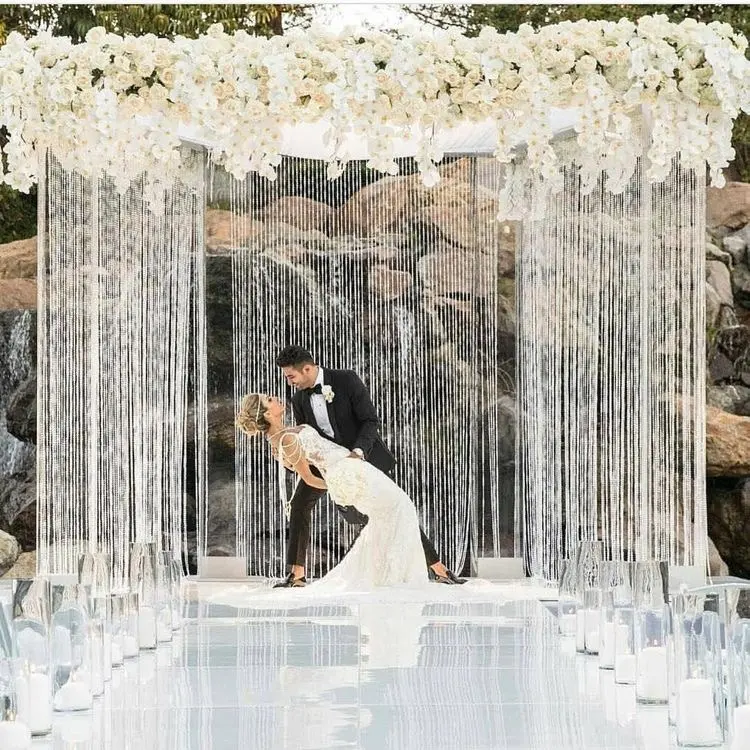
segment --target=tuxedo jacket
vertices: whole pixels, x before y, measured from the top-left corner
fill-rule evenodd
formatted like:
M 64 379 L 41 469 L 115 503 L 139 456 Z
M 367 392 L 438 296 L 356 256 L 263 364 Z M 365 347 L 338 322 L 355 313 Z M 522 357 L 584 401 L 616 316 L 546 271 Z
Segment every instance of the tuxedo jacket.
M 326 403 L 329 419 L 334 432 L 333 441 L 349 449 L 360 448 L 363 452 L 366 460 L 385 473 L 390 473 L 395 465 L 395 459 L 384 443 L 379 433 L 380 423 L 368 389 L 356 373 L 350 370 L 331 370 L 323 368 L 324 384 L 330 386 L 333 393 L 332 401 Z M 299 390 L 294 395 L 292 401 L 294 415 L 296 423 L 310 425 L 326 438 L 331 439 L 321 431 L 315 420 L 309 393 L 305 390 Z

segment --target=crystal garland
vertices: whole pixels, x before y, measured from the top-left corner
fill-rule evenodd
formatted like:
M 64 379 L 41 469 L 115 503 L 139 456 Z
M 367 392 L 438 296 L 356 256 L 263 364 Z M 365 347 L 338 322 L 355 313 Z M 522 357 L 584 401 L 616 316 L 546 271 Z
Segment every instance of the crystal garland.
M 79 553 L 99 548 L 111 555 L 114 583 L 121 585 L 126 579 L 131 541 L 155 541 L 178 554 L 184 547 L 186 421 L 192 280 L 203 264 L 203 231 L 202 158 L 185 151 L 181 181 L 157 191 L 142 177 L 121 195 L 110 179 L 89 180 L 62 168 L 50 154 L 44 163 L 39 208 L 38 464 L 38 569 L 41 574 L 75 573 Z
M 564 169 L 564 189 L 556 195 L 530 189 L 530 218 L 524 225 L 522 247 L 518 259 L 518 333 L 519 433 L 516 507 L 522 511 L 525 551 L 532 574 L 548 579 L 557 578 L 557 564 L 583 539 L 603 539 L 609 554 L 631 553 L 638 559 L 668 560 L 670 564 L 706 567 L 707 531 L 705 488 L 705 352 L 704 277 L 705 179 L 674 161 L 668 179 L 653 185 L 646 183 L 644 161 L 639 160 L 638 171 L 619 195 L 608 190 L 603 176 L 595 185 L 584 185 L 577 165 L 570 162 Z M 523 194 L 519 182 L 508 192 Z
M 277 350 L 292 342 L 309 348 L 324 367 L 354 369 L 368 385 L 382 421 L 384 438 L 398 458 L 396 479 L 415 501 L 424 527 L 446 564 L 459 571 L 470 553 L 473 567 L 478 556 L 513 555 L 513 528 L 513 493 L 500 487 L 508 468 L 499 464 L 498 439 L 508 442 L 512 463 L 512 438 L 498 433 L 512 426 L 512 385 L 499 360 L 499 326 L 508 302 L 499 292 L 500 243 L 512 243 L 511 228 L 495 222 L 499 165 L 491 158 L 462 158 L 451 178 L 432 189 L 424 188 L 416 175 L 380 179 L 358 162 L 336 180 L 326 180 L 324 164 L 291 157 L 283 162 L 277 184 L 254 175 L 241 182 L 224 175 L 230 207 L 233 326 L 235 406 L 244 392 L 257 391 L 292 397 L 274 360 Z M 247 556 L 251 574 L 279 576 L 284 570 L 286 525 L 270 453 L 264 444 L 238 434 L 235 453 L 237 554 Z M 318 574 L 331 568 L 352 539 L 352 529 L 341 521 L 332 504 L 322 500 L 314 509 L 310 566 Z M 294 490 L 290 475 L 287 494 Z

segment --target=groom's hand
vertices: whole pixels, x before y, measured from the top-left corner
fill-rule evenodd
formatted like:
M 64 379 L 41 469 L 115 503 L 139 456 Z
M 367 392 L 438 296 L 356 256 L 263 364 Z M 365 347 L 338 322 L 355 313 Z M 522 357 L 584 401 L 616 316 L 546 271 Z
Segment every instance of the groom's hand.
M 364 460 L 364 455 L 362 450 L 358 448 L 355 448 L 354 450 L 350 452 L 350 457 L 357 458 L 361 460 Z

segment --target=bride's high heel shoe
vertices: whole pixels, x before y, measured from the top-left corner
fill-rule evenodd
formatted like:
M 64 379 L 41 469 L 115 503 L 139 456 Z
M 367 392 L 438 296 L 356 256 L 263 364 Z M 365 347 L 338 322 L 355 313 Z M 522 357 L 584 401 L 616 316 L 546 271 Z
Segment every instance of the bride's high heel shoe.
M 273 588 L 283 588 L 304 587 L 306 584 L 306 579 L 304 576 L 296 579 L 293 573 L 289 573 L 287 577 L 283 580 L 275 584 L 274 584 Z

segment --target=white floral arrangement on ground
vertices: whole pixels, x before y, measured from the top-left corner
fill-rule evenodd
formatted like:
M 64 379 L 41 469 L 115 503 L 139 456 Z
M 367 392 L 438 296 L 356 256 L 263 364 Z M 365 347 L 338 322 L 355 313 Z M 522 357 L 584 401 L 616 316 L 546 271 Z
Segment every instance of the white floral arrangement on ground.
M 528 167 L 544 181 L 559 180 L 559 159 L 551 143 L 550 108 L 581 108 L 577 129 L 578 163 L 591 173 L 606 169 L 612 187 L 625 184 L 644 148 L 640 117 L 646 111 L 650 129 L 647 150 L 650 180 L 658 181 L 667 174 L 677 153 L 687 166 L 710 167 L 713 184 L 722 185 L 721 171 L 733 157 L 731 130 L 739 111 L 750 111 L 750 63 L 746 56 L 747 40 L 724 23 L 670 22 L 662 15 L 637 21 L 567 23 L 503 34 L 487 27 L 474 39 L 449 31 L 401 39 L 383 33 L 339 34 L 317 29 L 266 39 L 239 31 L 229 36 L 219 24 L 198 39 L 119 36 L 95 27 L 80 45 L 42 33 L 28 40 L 13 32 L 0 50 L 0 122 L 9 132 L 2 180 L 24 191 L 37 181 L 41 156 L 48 149 L 67 167 L 88 176 L 107 172 L 123 189 L 143 172 L 167 177 L 179 173 L 181 128 L 210 135 L 210 157 L 239 180 L 253 170 L 273 179 L 284 126 L 330 119 L 333 154 L 328 174 L 339 175 L 345 157 L 338 148 L 348 130 L 367 134 L 371 168 L 394 175 L 398 170 L 392 147 L 393 136 L 419 135 L 417 159 L 425 184 L 434 184 L 439 178 L 436 167 L 442 156 L 433 135 L 462 123 L 491 119 L 498 124 L 497 159 L 510 162 L 516 144 L 526 142 Z

